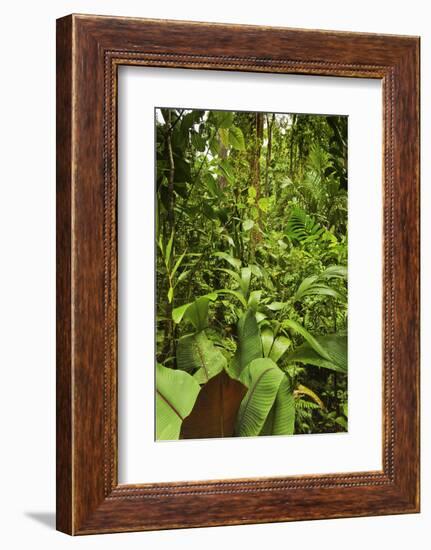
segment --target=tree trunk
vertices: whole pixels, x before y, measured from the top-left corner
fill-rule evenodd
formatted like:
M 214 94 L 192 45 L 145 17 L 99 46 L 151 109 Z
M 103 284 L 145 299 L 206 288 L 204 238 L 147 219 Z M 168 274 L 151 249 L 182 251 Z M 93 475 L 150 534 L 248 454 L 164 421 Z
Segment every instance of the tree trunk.
M 269 196 L 271 194 L 269 186 L 269 169 L 271 160 L 272 148 L 272 130 L 275 118 L 275 114 L 273 112 L 270 123 L 268 114 L 266 118 L 267 120 L 267 124 L 268 140 L 267 147 L 266 164 L 265 181 L 266 195 Z
M 257 227 L 252 227 L 251 238 L 251 250 L 253 258 L 256 245 L 261 239 L 261 221 L 260 210 L 258 206 L 258 202 L 261 196 L 260 173 L 260 158 L 262 146 L 263 134 L 263 113 L 257 112 L 255 115 L 255 140 L 254 147 L 251 154 L 250 168 L 251 178 L 251 186 L 255 188 L 256 194 L 255 200 L 257 211 L 257 218 L 256 223 Z
M 174 203 L 175 200 L 174 191 L 175 167 L 172 146 L 172 134 L 171 111 L 170 108 L 167 112 L 165 143 L 167 158 L 169 167 L 168 180 L 167 222 L 167 227 L 165 243 L 167 243 L 171 236 L 175 232 Z M 175 354 L 174 349 L 174 329 L 172 317 L 173 303 L 167 300 L 165 313 L 166 317 L 164 335 L 164 347 L 163 354 L 165 359 Z M 172 258 L 174 258 L 174 243 L 173 241 L 169 264 L 166 268 L 167 271 L 166 276 L 168 280 L 170 276 L 169 270 L 172 263 Z M 166 286 L 169 288 L 169 284 Z

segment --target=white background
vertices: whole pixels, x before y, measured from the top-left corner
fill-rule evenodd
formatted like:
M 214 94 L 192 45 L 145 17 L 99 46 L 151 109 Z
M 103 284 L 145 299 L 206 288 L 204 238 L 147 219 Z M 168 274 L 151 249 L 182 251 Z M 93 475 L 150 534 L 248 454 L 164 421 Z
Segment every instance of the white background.
M 379 80 L 350 79 L 184 70 L 136 67 L 121 67 L 119 75 L 119 403 L 119 480 L 123 483 L 217 479 L 339 472 L 382 470 L 381 404 L 382 388 L 381 350 L 382 344 L 381 268 L 382 264 L 382 88 Z M 310 436 L 238 438 L 154 442 L 154 353 L 153 342 L 142 336 L 154 334 L 154 269 L 154 224 L 154 106 L 174 106 L 217 109 L 306 112 L 348 115 L 349 175 L 349 433 Z M 363 341 L 367 341 L 367 361 L 363 354 Z M 235 456 L 235 461 L 222 459 L 227 456 Z M 362 299 L 366 287 L 368 300 Z M 368 221 L 364 225 L 364 211 Z
M 425 547 L 431 519 L 430 432 L 431 402 L 429 398 L 431 350 L 431 292 L 431 215 L 430 163 L 424 153 L 422 171 L 423 312 L 422 383 L 423 389 L 422 426 L 423 432 L 422 515 L 351 519 L 163 532 L 97 536 L 73 539 L 54 531 L 54 449 L 55 315 L 54 300 L 55 200 L 55 18 L 71 12 L 95 13 L 229 22 L 360 31 L 413 34 L 422 35 L 422 152 L 431 151 L 431 117 L 429 98 L 431 94 L 431 34 L 427 2 L 416 0 L 347 3 L 343 1 L 278 2 L 269 0 L 263 3 L 225 0 L 215 2 L 161 0 L 149 3 L 130 0 L 24 2 L 17 0 L 3 4 L 0 38 L 2 42 L 2 84 L 0 89 L 1 169 L 0 233 L 1 237 L 0 342 L 2 377 L 0 401 L 1 453 L 0 539 L 2 547 L 58 549 L 69 548 L 181 548 L 194 549 L 245 546 L 258 549 L 273 544 L 297 547 L 352 550 L 378 546 L 401 550 L 411 546 Z

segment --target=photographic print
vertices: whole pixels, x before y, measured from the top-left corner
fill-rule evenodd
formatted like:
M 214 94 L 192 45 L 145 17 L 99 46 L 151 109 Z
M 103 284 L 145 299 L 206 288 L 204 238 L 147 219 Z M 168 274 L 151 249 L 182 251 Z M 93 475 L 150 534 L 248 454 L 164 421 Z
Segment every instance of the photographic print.
M 156 186 L 156 372 L 155 395 L 156 415 L 155 440 L 165 440 L 307 434 L 346 432 L 348 427 L 347 342 L 348 177 L 347 168 L 347 116 L 285 113 L 200 110 L 189 108 L 155 108 Z

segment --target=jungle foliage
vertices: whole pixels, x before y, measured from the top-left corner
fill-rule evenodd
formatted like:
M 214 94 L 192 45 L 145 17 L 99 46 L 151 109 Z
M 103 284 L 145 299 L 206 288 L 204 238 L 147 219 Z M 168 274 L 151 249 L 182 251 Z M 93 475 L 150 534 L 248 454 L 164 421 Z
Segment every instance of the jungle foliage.
M 347 431 L 347 117 L 176 109 L 156 109 L 157 196 L 156 237 L 157 352 L 156 381 L 156 439 L 273 435 Z

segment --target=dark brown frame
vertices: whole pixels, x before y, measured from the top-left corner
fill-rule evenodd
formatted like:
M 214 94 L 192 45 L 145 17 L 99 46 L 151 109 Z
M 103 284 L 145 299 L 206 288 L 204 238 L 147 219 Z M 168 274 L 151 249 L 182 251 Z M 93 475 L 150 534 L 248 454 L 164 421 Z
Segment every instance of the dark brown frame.
M 57 529 L 70 534 L 79 534 L 388 514 L 419 512 L 419 38 L 414 37 L 123 18 L 73 15 L 57 20 Z M 148 66 L 373 78 L 383 81 L 384 140 L 383 391 L 383 471 L 200 482 L 119 485 L 117 479 L 117 367 L 116 145 L 116 113 L 117 67 L 124 64 Z

